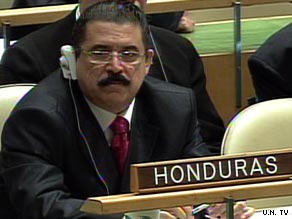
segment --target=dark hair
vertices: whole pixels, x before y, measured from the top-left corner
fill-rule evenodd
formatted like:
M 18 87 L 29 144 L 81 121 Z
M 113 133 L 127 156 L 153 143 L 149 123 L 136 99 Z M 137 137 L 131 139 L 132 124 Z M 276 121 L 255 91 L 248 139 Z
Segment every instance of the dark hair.
M 137 25 L 141 27 L 143 42 L 146 49 L 148 49 L 150 44 L 149 29 L 147 24 L 147 20 L 145 15 L 141 9 L 132 3 L 117 3 L 116 0 L 106 0 L 92 5 L 83 12 L 78 20 L 77 20 L 73 29 L 72 40 L 73 46 L 78 49 L 80 45 L 85 39 L 86 29 L 86 25 L 90 22 L 94 21 L 111 22 L 118 24 L 124 24 L 129 23 Z

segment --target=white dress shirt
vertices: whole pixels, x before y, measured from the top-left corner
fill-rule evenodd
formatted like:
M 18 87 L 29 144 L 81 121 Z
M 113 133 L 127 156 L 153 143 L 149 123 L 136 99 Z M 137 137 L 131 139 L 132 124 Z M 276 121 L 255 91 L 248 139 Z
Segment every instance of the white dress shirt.
M 127 109 L 122 112 L 118 114 L 113 113 L 105 110 L 95 105 L 86 98 L 85 98 L 90 108 L 101 127 L 109 144 L 109 147 L 113 137 L 113 134 L 111 128 L 109 127 L 114 120 L 117 116 L 121 116 L 125 118 L 129 123 L 130 126 L 129 127 L 131 130 L 131 122 L 134 104 L 135 103 L 135 99 L 133 99 L 133 100 Z

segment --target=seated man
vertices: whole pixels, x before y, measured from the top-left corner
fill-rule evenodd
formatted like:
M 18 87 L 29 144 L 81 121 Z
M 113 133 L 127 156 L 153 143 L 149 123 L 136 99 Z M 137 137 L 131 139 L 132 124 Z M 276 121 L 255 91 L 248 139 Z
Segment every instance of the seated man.
M 160 79 L 193 89 L 196 93 L 198 106 L 198 117 L 201 128 L 200 133 L 207 144 L 212 145 L 211 152 L 219 155 L 221 141 L 225 130 L 223 122 L 216 110 L 206 90 L 206 79 L 202 62 L 197 52 L 194 48 L 191 42 L 175 33 L 154 26 L 150 26 L 150 35 L 153 47 L 155 48 L 156 52 L 149 74 L 154 77 Z M 81 0 L 80 7 L 75 10 L 66 17 L 46 27 L 32 33 L 28 35 L 6 50 L 0 63 L 4 66 L 5 70 L 2 74 L 0 84 L 11 83 L 19 83 L 24 82 L 37 83 L 59 67 L 60 50 L 61 46 L 71 43 L 71 35 L 74 24 L 80 12 L 84 11 L 86 8 L 96 2 L 100 2 L 102 0 Z M 147 2 L 144 0 L 128 0 L 144 7 Z
M 210 154 L 198 132 L 198 125 L 194 93 L 191 89 L 182 87 L 147 76 L 154 53 L 149 44 L 149 38 L 146 18 L 138 7 L 132 4 L 118 4 L 113 0 L 108 0 L 88 8 L 77 21 L 74 29 L 72 42 L 75 47 L 63 52 L 68 63 L 63 64 L 63 75 L 60 69 L 48 76 L 23 98 L 15 108 L 5 124 L 2 135 L 1 174 L 0 182 L 4 183 L 3 187 L 14 209 L 15 217 L 25 219 L 61 219 L 70 218 L 75 219 L 122 218 L 123 214 L 107 215 L 95 215 L 81 212 L 80 208 L 87 197 L 117 194 L 129 192 L 130 164 L 136 163 L 205 156 Z
M 250 72 L 251 73 L 256 95 L 258 101 L 262 101 L 279 98 L 292 97 L 292 23 L 291 23 L 272 36 L 252 55 L 248 61 Z

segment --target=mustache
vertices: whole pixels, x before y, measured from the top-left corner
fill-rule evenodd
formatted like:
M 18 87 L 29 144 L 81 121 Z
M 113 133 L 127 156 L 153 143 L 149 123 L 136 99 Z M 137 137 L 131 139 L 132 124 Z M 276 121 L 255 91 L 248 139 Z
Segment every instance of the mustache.
M 120 74 L 112 74 L 107 77 L 108 78 L 103 79 L 100 81 L 98 83 L 99 86 L 107 86 L 112 84 L 116 84 L 118 83 L 124 85 L 128 85 L 130 84 L 130 80 L 125 77 L 124 75 Z

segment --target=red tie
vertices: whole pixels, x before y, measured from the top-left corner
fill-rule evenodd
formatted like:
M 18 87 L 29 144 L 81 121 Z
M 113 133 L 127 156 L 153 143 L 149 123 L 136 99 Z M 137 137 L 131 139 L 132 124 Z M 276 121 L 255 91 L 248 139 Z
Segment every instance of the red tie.
M 127 158 L 130 141 L 129 126 L 129 122 L 124 118 L 120 116 L 117 116 L 110 126 L 112 130 L 114 135 L 113 136 L 111 147 L 117 160 L 120 173 L 123 174 Z

